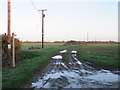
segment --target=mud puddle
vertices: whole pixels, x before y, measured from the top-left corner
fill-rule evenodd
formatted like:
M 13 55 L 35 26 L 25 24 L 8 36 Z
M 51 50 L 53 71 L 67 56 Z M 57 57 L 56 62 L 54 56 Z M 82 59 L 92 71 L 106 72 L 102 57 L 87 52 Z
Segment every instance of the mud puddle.
M 59 55 L 60 57 L 58 58 L 58 55 L 53 58 L 48 71 L 44 73 L 43 77 L 39 77 L 37 81 L 31 83 L 31 87 L 36 88 L 55 88 L 59 89 L 66 88 L 118 88 L 118 76 L 120 75 L 111 72 L 111 71 L 106 70 L 102 69 L 101 70 L 97 70 L 93 67 L 89 66 L 90 65 L 86 64 L 90 62 L 84 63 L 77 59 L 77 51 L 70 51 L 73 52 L 69 54 L 69 62 L 67 64 L 63 62 L 62 58 L 63 59 L 61 54 Z M 67 50 L 64 50 L 59 52 L 62 53 L 62 54 L 67 52 Z M 119 71 L 115 71 L 113 72 L 117 72 Z

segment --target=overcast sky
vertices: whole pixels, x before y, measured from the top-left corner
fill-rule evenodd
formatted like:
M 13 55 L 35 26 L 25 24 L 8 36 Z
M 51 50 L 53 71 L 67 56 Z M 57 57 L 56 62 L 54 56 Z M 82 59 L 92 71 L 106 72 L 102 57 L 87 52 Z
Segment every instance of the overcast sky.
M 114 40 L 118 40 L 118 0 L 89 0 L 89 3 L 88 0 L 51 0 L 51 3 L 50 0 L 32 0 L 34 4 L 37 9 L 46 9 L 49 11 L 45 11 L 45 19 L 44 17 L 45 26 L 44 30 L 45 32 L 45 41 L 50 41 L 63 40 L 67 41 L 68 40 L 86 40 L 87 38 L 87 31 L 89 34 L 89 40 Z M 14 32 L 20 40 L 42 41 L 41 40 L 41 30 L 42 32 L 41 25 L 41 12 L 38 12 L 34 7 L 31 2 L 31 0 L 10 0 L 12 1 L 11 6 L 11 32 Z M 7 0 L 1 0 L 0 3 L 0 33 L 7 33 Z

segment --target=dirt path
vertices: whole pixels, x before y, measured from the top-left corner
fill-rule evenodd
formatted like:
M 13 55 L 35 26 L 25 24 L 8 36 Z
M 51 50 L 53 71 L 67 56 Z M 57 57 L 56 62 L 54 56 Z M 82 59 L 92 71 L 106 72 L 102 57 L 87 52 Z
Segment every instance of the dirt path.
M 73 54 L 69 53 L 69 61 L 68 63 L 64 63 L 62 59 L 52 59 L 50 65 L 49 65 L 45 68 L 43 73 L 42 74 L 37 76 L 37 78 L 33 80 L 30 86 L 29 84 L 29 87 L 34 88 L 55 88 L 59 89 L 64 88 L 118 88 L 118 74 L 114 74 L 118 72 L 119 71 L 114 71 L 114 73 L 110 71 L 102 69 L 101 70 L 97 70 L 93 67 L 91 67 L 89 62 L 85 62 L 83 64 L 80 59 L 79 61 L 77 58 L 77 54 Z M 59 53 L 59 55 L 63 55 L 61 54 Z

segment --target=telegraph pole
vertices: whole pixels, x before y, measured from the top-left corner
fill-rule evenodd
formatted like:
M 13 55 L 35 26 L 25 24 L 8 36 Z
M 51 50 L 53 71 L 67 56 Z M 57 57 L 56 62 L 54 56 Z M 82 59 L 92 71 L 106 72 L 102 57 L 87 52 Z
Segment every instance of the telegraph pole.
M 87 43 L 89 39 L 89 33 L 87 31 Z
M 37 11 L 42 11 L 42 48 L 44 48 L 44 18 L 45 16 L 44 11 L 47 11 L 47 9 L 41 9 L 43 10 L 39 10 Z
M 11 27 L 10 29 L 11 23 L 11 19 L 10 21 L 11 17 L 11 12 L 10 8 L 11 10 L 10 0 L 8 0 L 8 57 L 10 60 L 11 56 Z

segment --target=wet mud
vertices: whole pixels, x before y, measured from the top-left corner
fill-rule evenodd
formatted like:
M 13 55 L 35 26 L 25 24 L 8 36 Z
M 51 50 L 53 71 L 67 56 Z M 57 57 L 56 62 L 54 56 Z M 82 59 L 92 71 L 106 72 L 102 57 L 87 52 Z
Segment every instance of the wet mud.
M 44 73 L 42 73 L 42 75 L 37 78 L 37 80 L 32 82 L 31 84 L 31 88 L 53 88 L 57 89 L 68 88 L 118 88 L 118 86 L 120 82 L 118 80 L 118 76 L 119 76 L 117 72 L 120 72 L 118 71 L 112 71 L 112 72 L 108 70 L 102 69 L 98 70 L 91 66 L 89 65 L 91 64 L 90 62 L 82 63 L 77 57 L 77 53 L 69 53 L 69 62 L 65 63 L 63 61 L 60 57 L 60 60 L 59 58 L 55 59 L 56 58 L 52 59 L 51 58 L 51 62 Z M 62 54 L 60 52 L 59 55 L 60 55 L 64 54 L 62 51 Z

